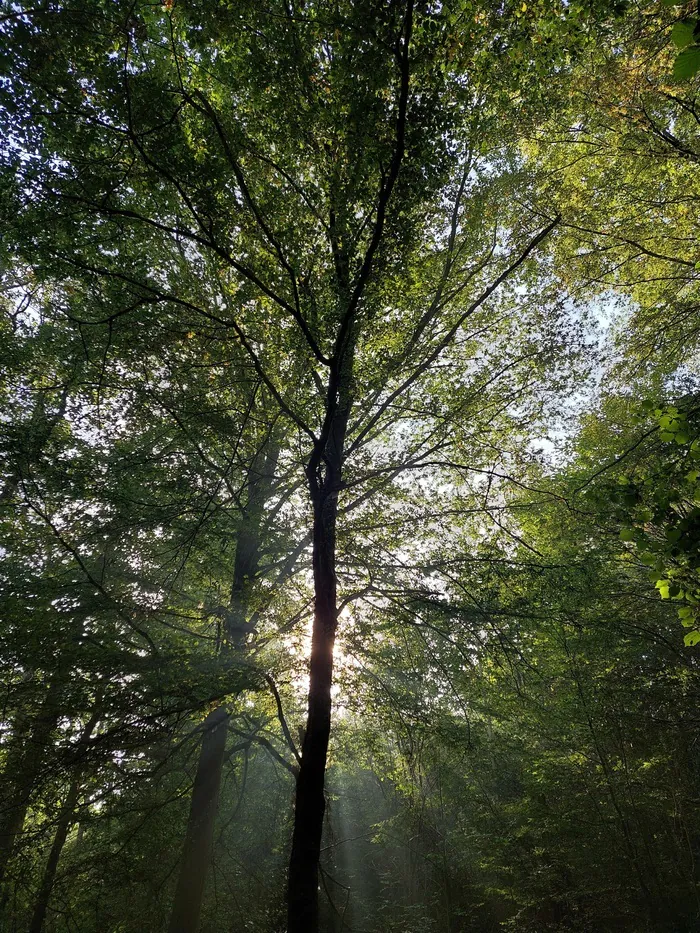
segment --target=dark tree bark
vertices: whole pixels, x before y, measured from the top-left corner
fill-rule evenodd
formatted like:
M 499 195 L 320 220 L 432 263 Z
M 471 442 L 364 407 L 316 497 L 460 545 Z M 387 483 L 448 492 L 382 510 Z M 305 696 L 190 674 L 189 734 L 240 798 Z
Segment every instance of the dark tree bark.
M 315 607 L 312 635 L 307 723 L 296 789 L 294 829 L 288 880 L 288 933 L 317 933 L 319 920 L 318 899 L 319 866 L 325 806 L 324 783 L 331 724 L 331 694 L 333 674 L 333 652 L 337 628 L 336 525 L 345 453 L 344 448 L 352 403 L 353 369 L 359 325 L 358 316 L 374 266 L 375 256 L 382 240 L 388 208 L 404 157 L 410 72 L 409 50 L 413 24 L 413 0 L 406 0 L 405 13 L 397 46 L 397 59 L 399 66 L 399 89 L 394 152 L 378 192 L 373 230 L 356 276 L 351 279 L 346 233 L 346 207 L 339 198 L 340 191 L 330 191 L 329 235 L 333 257 L 338 306 L 342 311 L 330 361 L 324 422 L 307 467 L 307 476 L 313 509 L 313 563 Z
M 74 817 L 81 786 L 80 777 L 76 777 L 72 781 L 57 822 L 56 831 L 37 896 L 29 929 L 29 933 L 41 933 L 50 901 L 60 857 Z
M 43 762 L 45 752 L 51 733 L 56 726 L 58 716 L 55 705 L 57 685 L 55 677 L 39 712 L 35 718 L 24 715 L 18 716 L 14 731 L 13 746 L 8 755 L 5 768 L 0 781 L 0 909 L 5 901 L 4 887 L 8 865 L 12 857 L 17 840 L 22 832 L 32 791 Z M 25 432 L 23 449 L 16 452 L 15 460 L 0 492 L 0 507 L 11 505 L 23 477 L 42 454 L 55 428 L 65 416 L 69 391 L 67 385 L 61 392 L 56 412 L 48 416 L 46 410 L 46 400 L 43 394 L 39 395 Z
M 28 933 L 41 933 L 45 920 L 61 854 L 74 818 L 83 779 L 84 765 L 79 765 L 76 771 L 59 814 L 55 834 L 38 893 Z M 82 746 L 89 740 L 99 720 L 100 712 L 95 712 L 83 729 L 79 741 Z
M 288 933 L 314 933 L 318 928 L 318 874 L 325 807 L 324 782 L 331 723 L 331 691 L 333 672 L 333 652 L 336 630 L 335 526 L 337 509 L 336 495 L 320 489 L 314 503 L 314 523 L 313 562 L 315 590 L 315 608 L 312 638 L 307 722 L 296 786 L 295 816 L 288 884 Z
M 288 933 L 317 933 L 319 919 L 318 896 L 320 855 L 325 811 L 325 774 L 331 725 L 331 691 L 333 679 L 333 653 L 337 628 L 336 531 L 344 445 L 351 405 L 350 391 L 354 350 L 354 336 L 351 329 L 338 369 L 338 382 L 331 388 L 327 431 L 311 457 L 307 470 L 313 509 L 313 569 L 315 602 L 309 674 L 308 713 L 296 786 L 294 827 L 288 879 Z
M 14 853 L 17 841 L 22 833 L 32 793 L 45 761 L 47 749 L 58 720 L 58 682 L 56 678 L 50 685 L 36 717 L 25 717 L 17 725 L 12 747 L 9 752 L 0 784 L 0 892 L 2 892 L 6 879 L 8 865 Z M 3 891 L 2 904 L 5 899 Z
M 193 790 L 180 871 L 168 933 L 197 933 L 202 900 L 206 879 L 210 864 L 227 730 L 228 714 L 221 706 L 210 712 L 203 724 L 203 734 L 200 755 Z

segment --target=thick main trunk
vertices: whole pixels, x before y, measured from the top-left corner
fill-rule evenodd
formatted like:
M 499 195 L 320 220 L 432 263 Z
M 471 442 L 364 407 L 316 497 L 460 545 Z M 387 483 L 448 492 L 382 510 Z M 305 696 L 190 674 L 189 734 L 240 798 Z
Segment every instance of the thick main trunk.
M 314 504 L 313 553 L 315 608 L 312 638 L 307 722 L 296 788 L 294 829 L 288 881 L 288 933 L 315 933 L 318 929 L 318 874 L 325 807 L 324 782 L 331 723 L 331 693 L 333 670 L 333 651 L 337 621 L 337 606 L 335 560 L 335 529 L 337 502 L 335 494 L 320 492 Z
M 197 933 L 204 889 L 210 863 L 226 739 L 228 715 L 221 706 L 209 713 L 203 725 L 203 734 L 200 755 L 193 790 L 181 866 L 168 933 Z

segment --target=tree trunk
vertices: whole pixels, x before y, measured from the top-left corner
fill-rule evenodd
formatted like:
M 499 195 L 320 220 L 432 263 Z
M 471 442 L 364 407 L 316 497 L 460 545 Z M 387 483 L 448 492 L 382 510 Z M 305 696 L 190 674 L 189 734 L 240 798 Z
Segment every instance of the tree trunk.
M 319 926 L 319 909 L 318 900 L 320 855 L 325 811 L 325 773 L 331 725 L 331 693 L 333 678 L 333 652 L 337 627 L 336 529 L 346 433 L 352 404 L 351 389 L 356 333 L 352 322 L 347 333 L 345 345 L 338 349 L 336 374 L 329 383 L 326 424 L 307 466 L 307 476 L 313 509 L 313 533 L 314 619 L 312 633 L 307 721 L 296 785 L 294 825 L 288 877 L 288 933 L 317 933 Z M 338 281 L 341 300 L 348 301 L 347 264 L 342 258 Z
M 54 838 L 48 860 L 45 867 L 41 885 L 38 893 L 30 926 L 29 933 L 41 933 L 54 883 L 59 860 L 74 816 L 81 785 L 80 777 L 75 777 L 71 784 L 59 817 Z
M 226 618 L 225 631 L 229 644 L 235 648 L 243 647 L 248 633 L 255 629 L 248 621 L 249 596 L 248 588 L 258 571 L 263 530 L 264 508 L 271 495 L 279 452 L 279 441 L 271 434 L 265 441 L 252 463 L 248 476 L 248 499 L 237 534 L 233 577 L 230 595 L 229 608 Z
M 58 678 L 53 678 L 38 714 L 32 719 L 26 719 L 17 726 L 17 735 L 13 737 L 13 746 L 8 753 L 0 790 L 0 892 L 4 885 L 8 865 L 13 855 L 16 843 L 22 832 L 32 792 L 44 762 L 51 735 L 57 723 Z
M 204 889 L 211 858 L 215 820 L 217 810 L 227 730 L 228 714 L 221 706 L 210 712 L 203 724 L 203 734 L 200 755 L 193 790 L 180 871 L 168 933 L 197 933 Z
M 315 608 L 312 637 L 307 723 L 296 787 L 295 817 L 288 883 L 288 933 L 315 933 L 318 929 L 318 874 L 325 807 L 324 782 L 331 723 L 331 693 L 333 669 L 333 651 L 337 622 L 337 606 L 335 560 L 335 530 L 337 511 L 337 495 L 328 481 L 315 495 L 313 537 L 313 563 L 315 598 Z
M 60 812 L 52 845 L 44 871 L 28 933 L 41 933 L 45 919 L 61 854 L 74 818 L 84 772 L 84 764 L 79 763 Z M 82 730 L 79 740 L 80 745 L 84 745 L 90 738 L 99 720 L 100 712 L 96 710 Z
M 199 762 L 193 790 L 182 861 L 168 933 L 197 933 L 205 884 L 211 858 L 214 828 L 223 767 L 228 715 L 222 706 L 211 712 L 205 721 Z M 258 570 L 263 529 L 264 507 L 270 496 L 279 452 L 279 443 L 271 432 L 254 458 L 248 474 L 248 500 L 236 538 L 234 566 L 229 605 L 224 617 L 225 642 L 223 651 L 242 650 L 247 634 L 255 628 L 248 620 L 248 587 Z

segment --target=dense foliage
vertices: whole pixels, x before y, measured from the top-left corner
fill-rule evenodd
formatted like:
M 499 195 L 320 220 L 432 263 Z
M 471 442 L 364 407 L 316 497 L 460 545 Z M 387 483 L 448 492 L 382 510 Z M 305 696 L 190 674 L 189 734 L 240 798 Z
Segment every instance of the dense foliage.
M 273 933 L 277 931 L 689 933 L 700 925 L 700 374 L 698 370 L 700 13 L 690 2 L 317 0 L 7 2 L 0 16 L 1 217 L 0 294 L 0 926 L 14 933 Z

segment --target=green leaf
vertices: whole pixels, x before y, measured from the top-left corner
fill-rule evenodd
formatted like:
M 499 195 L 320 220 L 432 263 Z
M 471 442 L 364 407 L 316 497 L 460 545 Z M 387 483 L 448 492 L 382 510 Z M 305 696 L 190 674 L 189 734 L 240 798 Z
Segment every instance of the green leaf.
M 678 610 L 678 615 L 684 628 L 693 628 L 696 621 L 696 611 L 691 607 L 685 606 Z
M 700 643 L 700 631 L 695 630 L 686 634 L 684 637 L 684 644 L 687 646 L 694 646 Z
M 695 20 L 689 19 L 685 19 L 676 23 L 672 29 L 671 38 L 673 42 L 678 48 L 683 49 L 692 44 L 694 40 Z
M 673 76 L 677 79 L 681 80 L 693 77 L 700 69 L 700 46 L 692 45 L 682 51 L 676 58 L 673 69 Z
M 634 540 L 634 530 L 631 528 L 623 528 L 620 532 L 620 539 L 623 541 L 630 541 Z
M 679 618 L 683 621 L 683 624 L 687 627 L 691 626 L 695 615 L 695 612 L 693 608 L 688 606 L 684 606 L 678 610 L 678 614 Z

